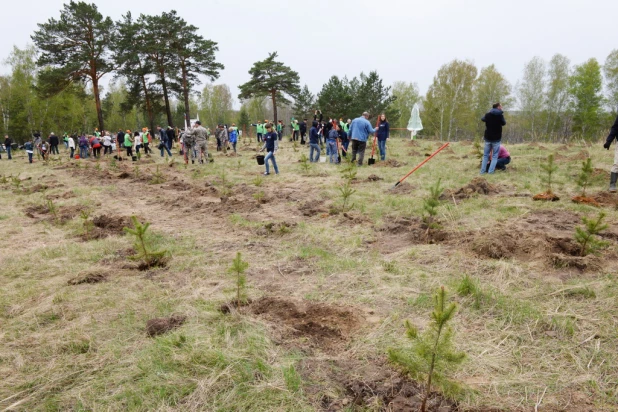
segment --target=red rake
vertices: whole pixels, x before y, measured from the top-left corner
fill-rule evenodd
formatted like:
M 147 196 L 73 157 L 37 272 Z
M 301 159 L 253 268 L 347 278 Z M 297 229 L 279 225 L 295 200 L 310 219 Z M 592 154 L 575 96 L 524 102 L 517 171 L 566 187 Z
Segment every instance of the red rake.
M 443 144 L 439 149 L 419 164 L 406 175 L 397 182 L 393 187 L 394 188 L 398 186 L 400 184 L 406 179 L 413 173 L 421 167 L 432 158 L 441 151 L 449 145 L 448 141 L 447 143 Z

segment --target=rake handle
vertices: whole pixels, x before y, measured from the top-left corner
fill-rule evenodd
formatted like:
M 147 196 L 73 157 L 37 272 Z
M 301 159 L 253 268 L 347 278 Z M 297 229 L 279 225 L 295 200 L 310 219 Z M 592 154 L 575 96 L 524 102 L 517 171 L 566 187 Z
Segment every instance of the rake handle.
M 400 184 L 406 179 L 413 173 L 421 167 L 432 158 L 449 145 L 449 141 L 448 143 L 443 144 L 440 148 L 431 155 L 428 157 L 413 169 L 406 175 L 397 182 L 394 187 L 396 187 Z

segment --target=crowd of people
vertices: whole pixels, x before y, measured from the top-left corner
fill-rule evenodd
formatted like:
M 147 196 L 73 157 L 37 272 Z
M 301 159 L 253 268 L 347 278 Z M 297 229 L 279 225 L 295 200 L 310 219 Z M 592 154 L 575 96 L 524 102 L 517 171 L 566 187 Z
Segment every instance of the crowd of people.
M 199 120 L 185 130 L 158 127 L 156 135 L 146 127 L 135 131 L 128 130 L 115 133 L 95 129 L 92 135 L 63 133 L 62 141 L 71 158 L 98 158 L 126 151 L 126 157 L 138 160 L 142 152 L 147 156 L 151 156 L 153 139 L 159 139 L 158 147 L 161 158 L 165 155 L 172 157 L 172 148 L 176 141 L 180 146 L 180 153 L 186 162 L 205 164 L 211 159 L 208 152 L 208 139 L 212 131 L 202 126 Z M 369 113 L 365 112 L 356 119 L 331 118 L 326 122 L 321 111 L 315 110 L 307 139 L 308 119 L 291 119 L 291 141 L 309 145 L 309 162 L 319 162 L 323 147 L 330 163 L 339 163 L 343 157 L 347 157 L 351 146 L 351 161 L 362 166 L 369 139 L 373 136 L 372 157 L 376 147 L 382 162 L 386 159 L 387 147 L 386 143 L 390 137 L 390 127 L 385 114 L 379 115 L 375 127 L 369 121 Z M 503 128 L 506 124 L 502 104 L 497 103 L 480 119 L 485 123 L 484 146 L 480 174 L 493 174 L 497 170 L 504 171 L 511 160 L 510 152 L 501 144 Z M 286 127 L 281 120 L 274 124 L 266 120 L 251 124 L 256 130 L 257 143 L 263 144 L 261 150 L 267 153 L 264 158 L 265 176 L 270 174 L 269 162 L 273 167 L 275 174 L 279 173 L 275 155 Z M 59 154 L 60 137 L 51 132 L 46 140 L 37 132 L 22 146 L 32 164 L 35 151 L 44 159 L 51 154 Z M 214 132 L 217 143 L 217 151 L 237 151 L 237 144 L 243 134 L 236 125 L 218 124 Z M 616 193 L 618 180 L 618 145 L 616 145 L 609 190 Z M 604 148 L 608 150 L 613 142 L 618 138 L 618 116 L 604 144 Z M 6 134 L 3 146 L 8 159 L 12 160 L 13 140 Z

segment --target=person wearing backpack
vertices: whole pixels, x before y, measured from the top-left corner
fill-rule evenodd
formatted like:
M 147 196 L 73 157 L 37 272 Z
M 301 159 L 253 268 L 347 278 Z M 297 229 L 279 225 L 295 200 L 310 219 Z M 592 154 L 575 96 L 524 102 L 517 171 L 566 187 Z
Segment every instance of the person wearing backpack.
M 29 163 L 33 163 L 33 152 L 34 146 L 32 142 L 31 141 L 27 141 L 24 145 L 24 149 L 28 155 L 28 157 Z
M 90 139 L 90 143 L 92 150 L 94 159 L 95 158 L 96 159 L 100 157 L 101 147 L 100 137 L 98 136 L 94 136 Z
M 88 157 L 88 147 L 89 145 L 87 137 L 83 134 L 80 136 L 78 144 L 79 144 L 80 154 L 80 158 L 85 159 Z

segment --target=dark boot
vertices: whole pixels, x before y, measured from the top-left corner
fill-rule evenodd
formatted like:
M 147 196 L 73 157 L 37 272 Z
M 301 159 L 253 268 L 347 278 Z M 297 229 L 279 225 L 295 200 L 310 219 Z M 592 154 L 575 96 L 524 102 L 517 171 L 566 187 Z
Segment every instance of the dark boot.
M 618 180 L 618 173 L 612 172 L 611 175 L 610 180 L 610 184 L 609 191 L 611 192 L 615 192 L 617 191 L 616 186 L 616 184 Z

